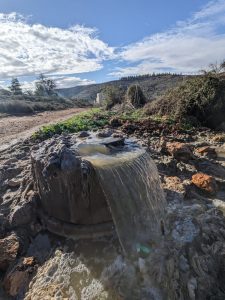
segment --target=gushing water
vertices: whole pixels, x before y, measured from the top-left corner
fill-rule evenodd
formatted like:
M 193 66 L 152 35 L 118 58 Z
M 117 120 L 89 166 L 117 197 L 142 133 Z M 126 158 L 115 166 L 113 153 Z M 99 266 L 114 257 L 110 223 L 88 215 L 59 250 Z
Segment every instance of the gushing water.
M 149 154 L 145 151 L 137 147 L 130 147 L 130 145 L 125 146 L 125 150 L 107 152 L 104 145 L 94 146 L 90 144 L 88 152 L 88 145 L 82 147 L 85 151 L 85 159 L 91 162 L 97 172 L 102 188 L 104 192 L 110 208 L 119 239 L 125 253 L 130 254 L 134 254 L 144 248 L 147 252 L 155 243 L 159 242 L 161 234 L 161 226 L 165 210 L 165 200 L 163 192 L 161 188 L 157 169 Z

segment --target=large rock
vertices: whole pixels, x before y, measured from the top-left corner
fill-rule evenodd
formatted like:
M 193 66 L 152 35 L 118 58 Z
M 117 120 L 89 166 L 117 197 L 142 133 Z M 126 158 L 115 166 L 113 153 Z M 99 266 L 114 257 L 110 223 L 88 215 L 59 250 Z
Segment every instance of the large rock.
M 201 156 L 209 157 L 210 158 L 214 159 L 218 156 L 217 155 L 215 150 L 216 149 L 208 146 L 203 146 L 205 147 L 200 147 L 196 149 L 196 152 Z
M 94 169 L 89 162 L 82 158 L 74 147 L 75 141 L 68 137 L 60 137 L 57 139 L 52 139 L 45 142 L 38 148 L 32 152 L 31 158 L 32 158 L 33 173 L 40 198 L 42 207 L 48 215 L 61 221 L 78 225 L 91 225 L 110 222 L 112 218 L 103 192 Z
M 192 176 L 192 183 L 196 186 L 204 191 L 215 194 L 217 190 L 217 185 L 215 179 L 213 177 L 203 173 L 197 173 Z
M 36 268 L 36 263 L 34 257 L 24 257 L 26 258 L 21 258 L 18 262 L 6 275 L 4 279 L 3 285 L 5 290 L 10 296 L 15 297 L 17 296 L 25 290 L 32 274 Z
M 174 157 L 175 159 L 180 160 L 187 161 L 194 158 L 192 157 L 194 157 L 191 149 L 190 146 L 184 143 L 177 142 L 173 142 L 169 143 L 169 141 L 166 145 L 166 149 L 168 153 Z
M 12 234 L 2 239 L 0 239 L 0 270 L 2 271 L 6 271 L 10 264 L 11 263 L 15 260 L 19 249 L 19 241 L 17 236 L 15 235 L 17 234 L 12 233 Z

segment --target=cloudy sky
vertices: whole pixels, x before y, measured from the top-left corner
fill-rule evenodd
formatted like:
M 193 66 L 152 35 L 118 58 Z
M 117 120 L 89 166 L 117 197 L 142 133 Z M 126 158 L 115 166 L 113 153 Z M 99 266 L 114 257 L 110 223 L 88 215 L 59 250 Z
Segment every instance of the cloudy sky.
M 185 1 L 175 0 L 78 0 L 0 0 L 0 86 L 7 86 L 12 77 L 18 77 L 26 89 L 31 88 L 38 74 L 43 73 L 55 79 L 59 88 L 105 81 L 116 79 L 122 76 L 168 71 L 182 73 L 195 73 L 212 63 L 221 62 L 225 57 L 225 0 L 215 0 L 211 1 L 199 0 L 189 0 Z

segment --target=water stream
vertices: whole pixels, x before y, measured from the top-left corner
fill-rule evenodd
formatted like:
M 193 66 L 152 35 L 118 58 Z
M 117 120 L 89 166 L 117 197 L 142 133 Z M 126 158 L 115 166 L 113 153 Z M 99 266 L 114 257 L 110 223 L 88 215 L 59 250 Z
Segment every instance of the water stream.
M 97 173 L 103 190 L 109 205 L 118 236 L 122 247 L 126 254 L 136 254 L 142 250 L 149 252 L 152 246 L 160 241 L 161 237 L 161 227 L 165 210 L 165 200 L 163 192 L 161 188 L 157 169 L 153 161 L 147 152 L 130 141 L 127 141 L 123 147 L 112 147 L 102 144 L 91 143 L 81 144 L 79 148 L 80 153 L 93 165 Z

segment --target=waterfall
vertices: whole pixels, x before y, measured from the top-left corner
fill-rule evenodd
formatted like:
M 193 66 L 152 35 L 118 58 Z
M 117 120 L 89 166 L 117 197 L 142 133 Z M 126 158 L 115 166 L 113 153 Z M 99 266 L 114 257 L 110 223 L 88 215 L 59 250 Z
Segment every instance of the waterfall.
M 126 254 L 135 254 L 142 248 L 146 249 L 150 251 L 151 246 L 160 241 L 161 233 L 161 226 L 164 214 L 166 204 L 163 192 L 161 188 L 158 172 L 156 166 L 148 153 L 139 148 L 134 151 L 120 152 L 115 155 L 107 155 L 101 154 L 85 157 L 85 159 L 91 162 L 97 173 L 103 190 L 109 205 L 118 236 L 122 247 Z

